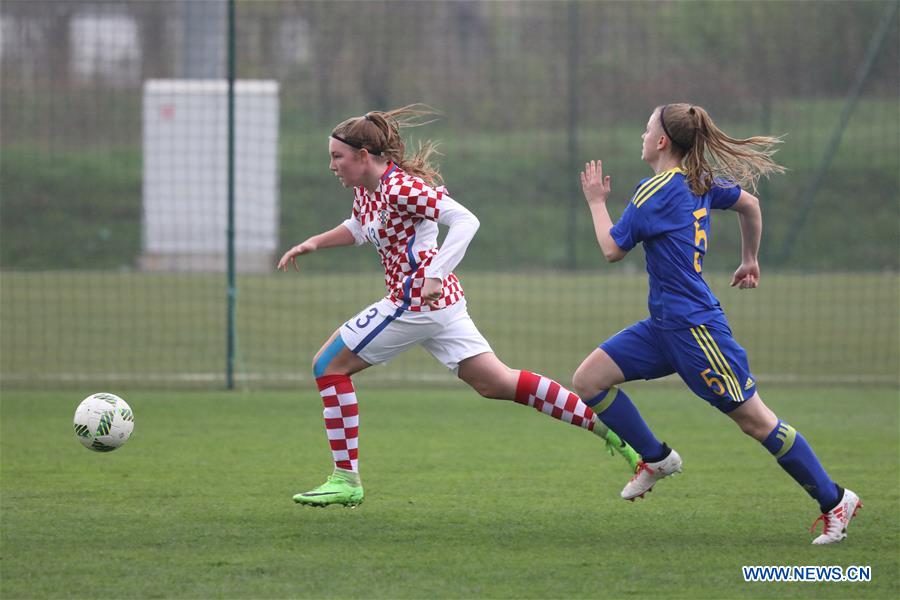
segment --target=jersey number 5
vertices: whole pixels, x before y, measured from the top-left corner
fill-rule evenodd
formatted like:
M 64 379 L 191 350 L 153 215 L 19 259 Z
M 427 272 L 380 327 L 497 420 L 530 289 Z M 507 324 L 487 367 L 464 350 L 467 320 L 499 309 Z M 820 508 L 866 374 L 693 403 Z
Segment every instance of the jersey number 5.
M 694 244 L 696 248 L 702 248 L 704 254 L 708 248 L 706 231 L 700 226 L 700 220 L 707 215 L 707 208 L 702 208 L 693 212 L 693 215 L 696 219 L 694 223 L 695 229 L 695 237 Z M 697 273 L 702 273 L 701 252 L 698 250 L 694 252 L 694 268 Z

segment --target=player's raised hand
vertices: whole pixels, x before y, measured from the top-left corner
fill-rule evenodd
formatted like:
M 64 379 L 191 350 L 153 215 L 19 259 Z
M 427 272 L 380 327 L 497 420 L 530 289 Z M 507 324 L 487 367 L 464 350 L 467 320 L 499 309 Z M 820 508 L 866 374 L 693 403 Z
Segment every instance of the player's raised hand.
M 734 273 L 730 284 L 731 288 L 736 286 L 740 289 L 752 289 L 758 287 L 760 272 L 758 263 L 742 263 L 738 269 Z
M 277 269 L 286 272 L 288 263 L 291 263 L 296 271 L 300 271 L 296 259 L 298 256 L 312 252 L 316 250 L 316 246 L 308 240 L 291 248 L 282 256 L 277 265 Z
M 602 160 L 586 162 L 585 169 L 580 173 L 583 192 L 588 204 L 603 203 L 606 201 L 611 191 L 610 176 L 604 176 L 602 169 Z

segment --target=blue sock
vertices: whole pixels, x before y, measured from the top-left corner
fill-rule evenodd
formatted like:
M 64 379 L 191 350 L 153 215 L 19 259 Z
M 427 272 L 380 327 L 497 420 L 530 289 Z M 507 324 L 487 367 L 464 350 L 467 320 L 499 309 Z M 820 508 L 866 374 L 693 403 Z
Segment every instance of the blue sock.
M 770 453 L 774 455 L 779 465 L 819 503 L 820 507 L 824 513 L 836 506 L 840 499 L 837 485 L 829 477 L 820 462 L 804 437 L 791 426 L 779 420 L 776 426 L 762 444 Z
M 667 449 L 654 435 L 628 396 L 620 389 L 614 386 L 594 397 L 584 401 L 595 413 L 601 421 L 635 449 L 641 455 L 645 462 L 655 462 L 664 458 L 668 453 Z

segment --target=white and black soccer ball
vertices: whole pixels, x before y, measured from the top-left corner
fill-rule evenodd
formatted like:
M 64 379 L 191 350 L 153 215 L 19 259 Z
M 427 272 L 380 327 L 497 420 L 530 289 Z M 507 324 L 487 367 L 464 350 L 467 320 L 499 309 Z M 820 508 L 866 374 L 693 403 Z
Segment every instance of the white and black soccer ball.
M 74 417 L 74 428 L 77 439 L 88 449 L 99 452 L 109 452 L 120 447 L 129 439 L 134 427 L 134 416 L 130 406 L 121 398 L 111 393 L 95 393 L 83 400 L 76 410 Z

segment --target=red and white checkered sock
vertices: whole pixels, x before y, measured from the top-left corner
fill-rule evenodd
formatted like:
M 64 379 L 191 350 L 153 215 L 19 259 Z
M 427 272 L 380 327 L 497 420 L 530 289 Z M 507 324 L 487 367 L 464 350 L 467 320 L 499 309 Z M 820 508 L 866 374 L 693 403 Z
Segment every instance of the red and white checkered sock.
M 316 382 L 323 401 L 324 409 L 323 414 L 328 438 L 336 468 L 358 473 L 358 405 L 356 395 L 350 377 L 343 375 L 326 375 L 316 378 Z
M 593 431 L 597 420 L 593 412 L 578 396 L 555 381 L 538 374 L 522 370 L 518 379 L 515 402 L 533 407 L 538 411 L 565 422 Z

